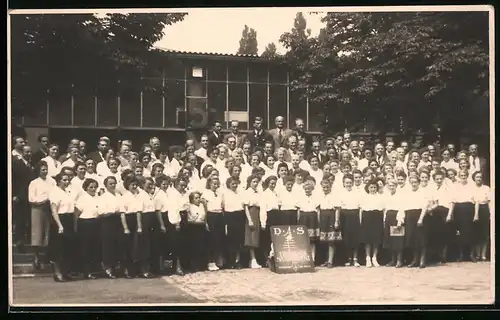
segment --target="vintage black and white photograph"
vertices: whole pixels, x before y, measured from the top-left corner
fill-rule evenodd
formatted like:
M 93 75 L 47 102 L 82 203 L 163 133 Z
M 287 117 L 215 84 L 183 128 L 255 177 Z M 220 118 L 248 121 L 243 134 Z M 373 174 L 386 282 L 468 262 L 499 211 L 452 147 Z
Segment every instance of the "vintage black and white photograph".
M 32 10 L 10 10 L 8 24 L 8 103 L 9 301 L 11 306 L 206 306 L 389 305 L 494 304 L 494 166 L 494 33 L 493 6 L 410 6 L 406 7 L 246 8 Z

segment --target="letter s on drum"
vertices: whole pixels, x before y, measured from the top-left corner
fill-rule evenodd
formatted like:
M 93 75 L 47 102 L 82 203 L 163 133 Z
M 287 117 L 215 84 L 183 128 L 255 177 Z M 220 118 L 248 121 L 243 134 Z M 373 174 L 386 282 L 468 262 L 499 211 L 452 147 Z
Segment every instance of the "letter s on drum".
M 304 228 L 303 227 L 299 227 L 295 230 L 297 230 L 297 234 L 300 235 L 304 234 L 305 232 Z

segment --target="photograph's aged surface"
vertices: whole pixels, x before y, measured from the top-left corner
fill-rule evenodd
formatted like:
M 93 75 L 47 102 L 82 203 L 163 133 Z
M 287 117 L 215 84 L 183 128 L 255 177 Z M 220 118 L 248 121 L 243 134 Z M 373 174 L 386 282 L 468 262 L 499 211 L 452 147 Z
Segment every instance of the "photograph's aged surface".
M 302 8 L 191 9 L 149 12 L 91 10 L 87 12 L 12 11 L 9 16 L 9 198 L 9 236 L 10 302 L 12 306 L 137 304 L 208 305 L 235 305 L 490 304 L 494 302 L 494 224 L 493 9 L 485 6 L 411 7 L 402 10 L 361 7 L 357 10 L 335 7 L 325 10 Z

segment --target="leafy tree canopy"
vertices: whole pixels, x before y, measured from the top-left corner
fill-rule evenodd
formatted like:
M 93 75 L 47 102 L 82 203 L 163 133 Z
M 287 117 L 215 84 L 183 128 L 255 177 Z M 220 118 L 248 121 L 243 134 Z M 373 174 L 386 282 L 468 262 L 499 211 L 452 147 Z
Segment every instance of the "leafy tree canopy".
M 258 50 L 257 33 L 253 28 L 249 28 L 246 24 L 242 32 L 242 36 L 239 42 L 239 48 L 237 52 L 239 54 L 243 54 L 254 55 L 258 54 Z

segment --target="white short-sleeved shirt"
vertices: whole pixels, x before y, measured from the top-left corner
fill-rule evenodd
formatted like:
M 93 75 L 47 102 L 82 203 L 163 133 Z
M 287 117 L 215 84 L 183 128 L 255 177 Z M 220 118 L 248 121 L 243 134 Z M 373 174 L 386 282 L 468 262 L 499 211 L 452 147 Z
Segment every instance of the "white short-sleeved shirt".
M 193 204 L 190 204 L 188 212 L 188 222 L 191 223 L 205 223 L 205 220 L 206 214 L 204 206 L 201 204 L 197 206 Z
M 155 207 L 154 194 L 150 194 L 143 190 L 140 190 L 139 194 L 143 199 L 143 207 L 142 212 L 144 213 L 155 212 Z
M 361 204 L 360 205 L 363 211 L 380 210 L 382 211 L 385 207 L 383 195 L 377 194 L 373 195 L 369 194 L 366 194 L 365 196 L 360 199 L 361 200 Z
M 262 201 L 261 196 L 262 198 L 262 193 L 252 189 L 253 188 L 249 188 L 243 193 L 242 197 L 244 202 L 244 205 L 251 206 L 258 206 L 260 207 Z
M 360 199 L 366 195 L 366 193 L 361 193 L 361 191 L 357 191 L 353 188 L 350 192 L 346 189 L 342 189 L 344 190 L 340 192 L 339 193 L 341 208 L 347 210 L 359 209 L 360 207 Z
M 166 192 L 160 189 L 159 189 L 155 192 L 154 199 L 155 207 L 155 211 L 163 212 L 167 212 L 168 208 L 168 200 L 169 200 Z
M 300 211 L 307 212 L 311 212 L 316 211 L 320 204 L 320 202 L 318 198 L 313 194 L 309 196 L 304 193 L 298 202 L 298 207 Z
M 402 202 L 404 202 L 404 196 L 402 192 L 400 193 L 399 194 L 397 190 L 394 194 L 391 194 L 389 190 L 388 192 L 383 193 L 384 201 L 384 208 L 387 210 L 395 210 L 399 211 L 402 207 Z
M 279 200 L 278 193 L 275 189 L 274 191 L 268 188 L 262 193 L 262 197 L 264 209 L 267 213 L 268 212 L 272 210 L 278 210 L 279 208 Z
M 452 188 L 453 192 L 452 197 L 452 202 L 457 203 L 466 203 L 470 202 L 474 203 L 474 200 L 475 186 L 470 183 L 463 184 L 459 182 Z
M 181 194 L 176 188 L 171 188 L 167 190 L 167 195 L 169 199 L 168 214 L 169 222 L 174 225 L 180 223 L 181 219 L 180 212 L 184 211 L 188 211 L 189 207 L 189 194 L 187 193 Z
M 49 177 L 53 177 L 60 173 L 62 166 L 61 162 L 57 161 L 59 160 L 54 159 L 49 156 L 42 158 L 42 161 L 44 161 L 47 163 L 48 175 Z
M 340 199 L 331 192 L 325 195 L 323 191 L 321 191 L 317 193 L 318 200 L 320 209 L 325 210 L 329 210 L 337 208 L 341 206 Z
M 450 208 L 450 204 L 452 203 L 453 198 L 454 186 L 455 184 L 448 186 L 444 185 L 444 182 L 441 187 L 435 186 L 435 188 L 432 192 L 432 201 L 436 202 L 438 206 L 442 206 L 446 208 Z
M 77 163 L 70 158 L 68 159 L 62 163 L 62 167 L 69 167 L 74 168 L 74 167 L 76 164 Z
M 315 179 L 317 188 L 319 186 L 320 186 L 322 180 L 324 175 L 322 170 L 318 169 L 319 170 L 311 170 L 313 169 L 309 170 L 310 175 Z
M 49 200 L 51 204 L 57 205 L 57 214 L 73 213 L 75 206 L 75 198 L 73 194 L 67 190 L 63 190 L 58 187 L 54 187 L 49 196 Z
M 56 185 L 52 178 L 47 177 L 46 179 L 38 178 L 30 182 L 28 189 L 28 198 L 29 202 L 34 203 L 34 202 L 38 203 L 43 202 L 49 200 L 49 196 L 52 190 Z
M 305 160 L 303 160 L 299 163 L 299 167 L 303 170 L 310 172 L 311 170 L 310 164 Z
M 297 210 L 299 203 L 298 203 L 300 198 L 298 198 L 296 193 L 293 190 L 289 192 L 284 188 L 283 190 L 278 193 L 278 199 L 281 211 L 282 210 Z
M 202 194 L 202 198 L 206 200 L 207 202 L 206 207 L 207 205 L 207 211 L 210 212 L 215 212 L 219 213 L 222 212 L 222 201 L 221 190 L 214 191 L 207 189 L 205 189 Z
M 406 210 L 410 210 L 426 208 L 428 205 L 428 199 L 426 196 L 426 192 L 420 189 L 414 191 L 410 188 L 400 194 L 401 203 L 402 209 Z
M 83 192 L 79 196 L 75 206 L 82 213 L 79 215 L 79 219 L 96 219 L 99 215 L 99 203 L 96 196 L 90 196 L 87 192 Z
M 222 193 L 222 200 L 225 213 L 226 212 L 231 212 L 242 211 L 244 207 L 243 202 L 244 202 L 239 192 L 235 192 L 231 190 L 227 189 L 225 189 Z
M 97 200 L 99 203 L 99 214 L 104 215 L 102 214 L 107 214 L 123 212 L 128 213 L 136 212 L 141 211 L 136 209 L 133 211 L 127 199 L 127 193 L 132 195 L 129 191 L 123 196 L 117 193 L 113 194 L 107 191 L 106 191 L 98 197 Z M 140 202 L 134 200 L 134 205 L 140 204 Z
M 486 204 L 490 202 L 492 198 L 491 188 L 485 185 L 483 185 L 479 187 L 476 186 L 475 190 L 473 194 L 473 198 L 474 202 L 481 204 Z
M 450 159 L 448 162 L 442 161 L 440 165 L 442 165 L 440 166 L 446 170 L 451 169 L 452 169 L 456 170 L 458 173 L 459 168 L 458 164 L 454 161 Z

